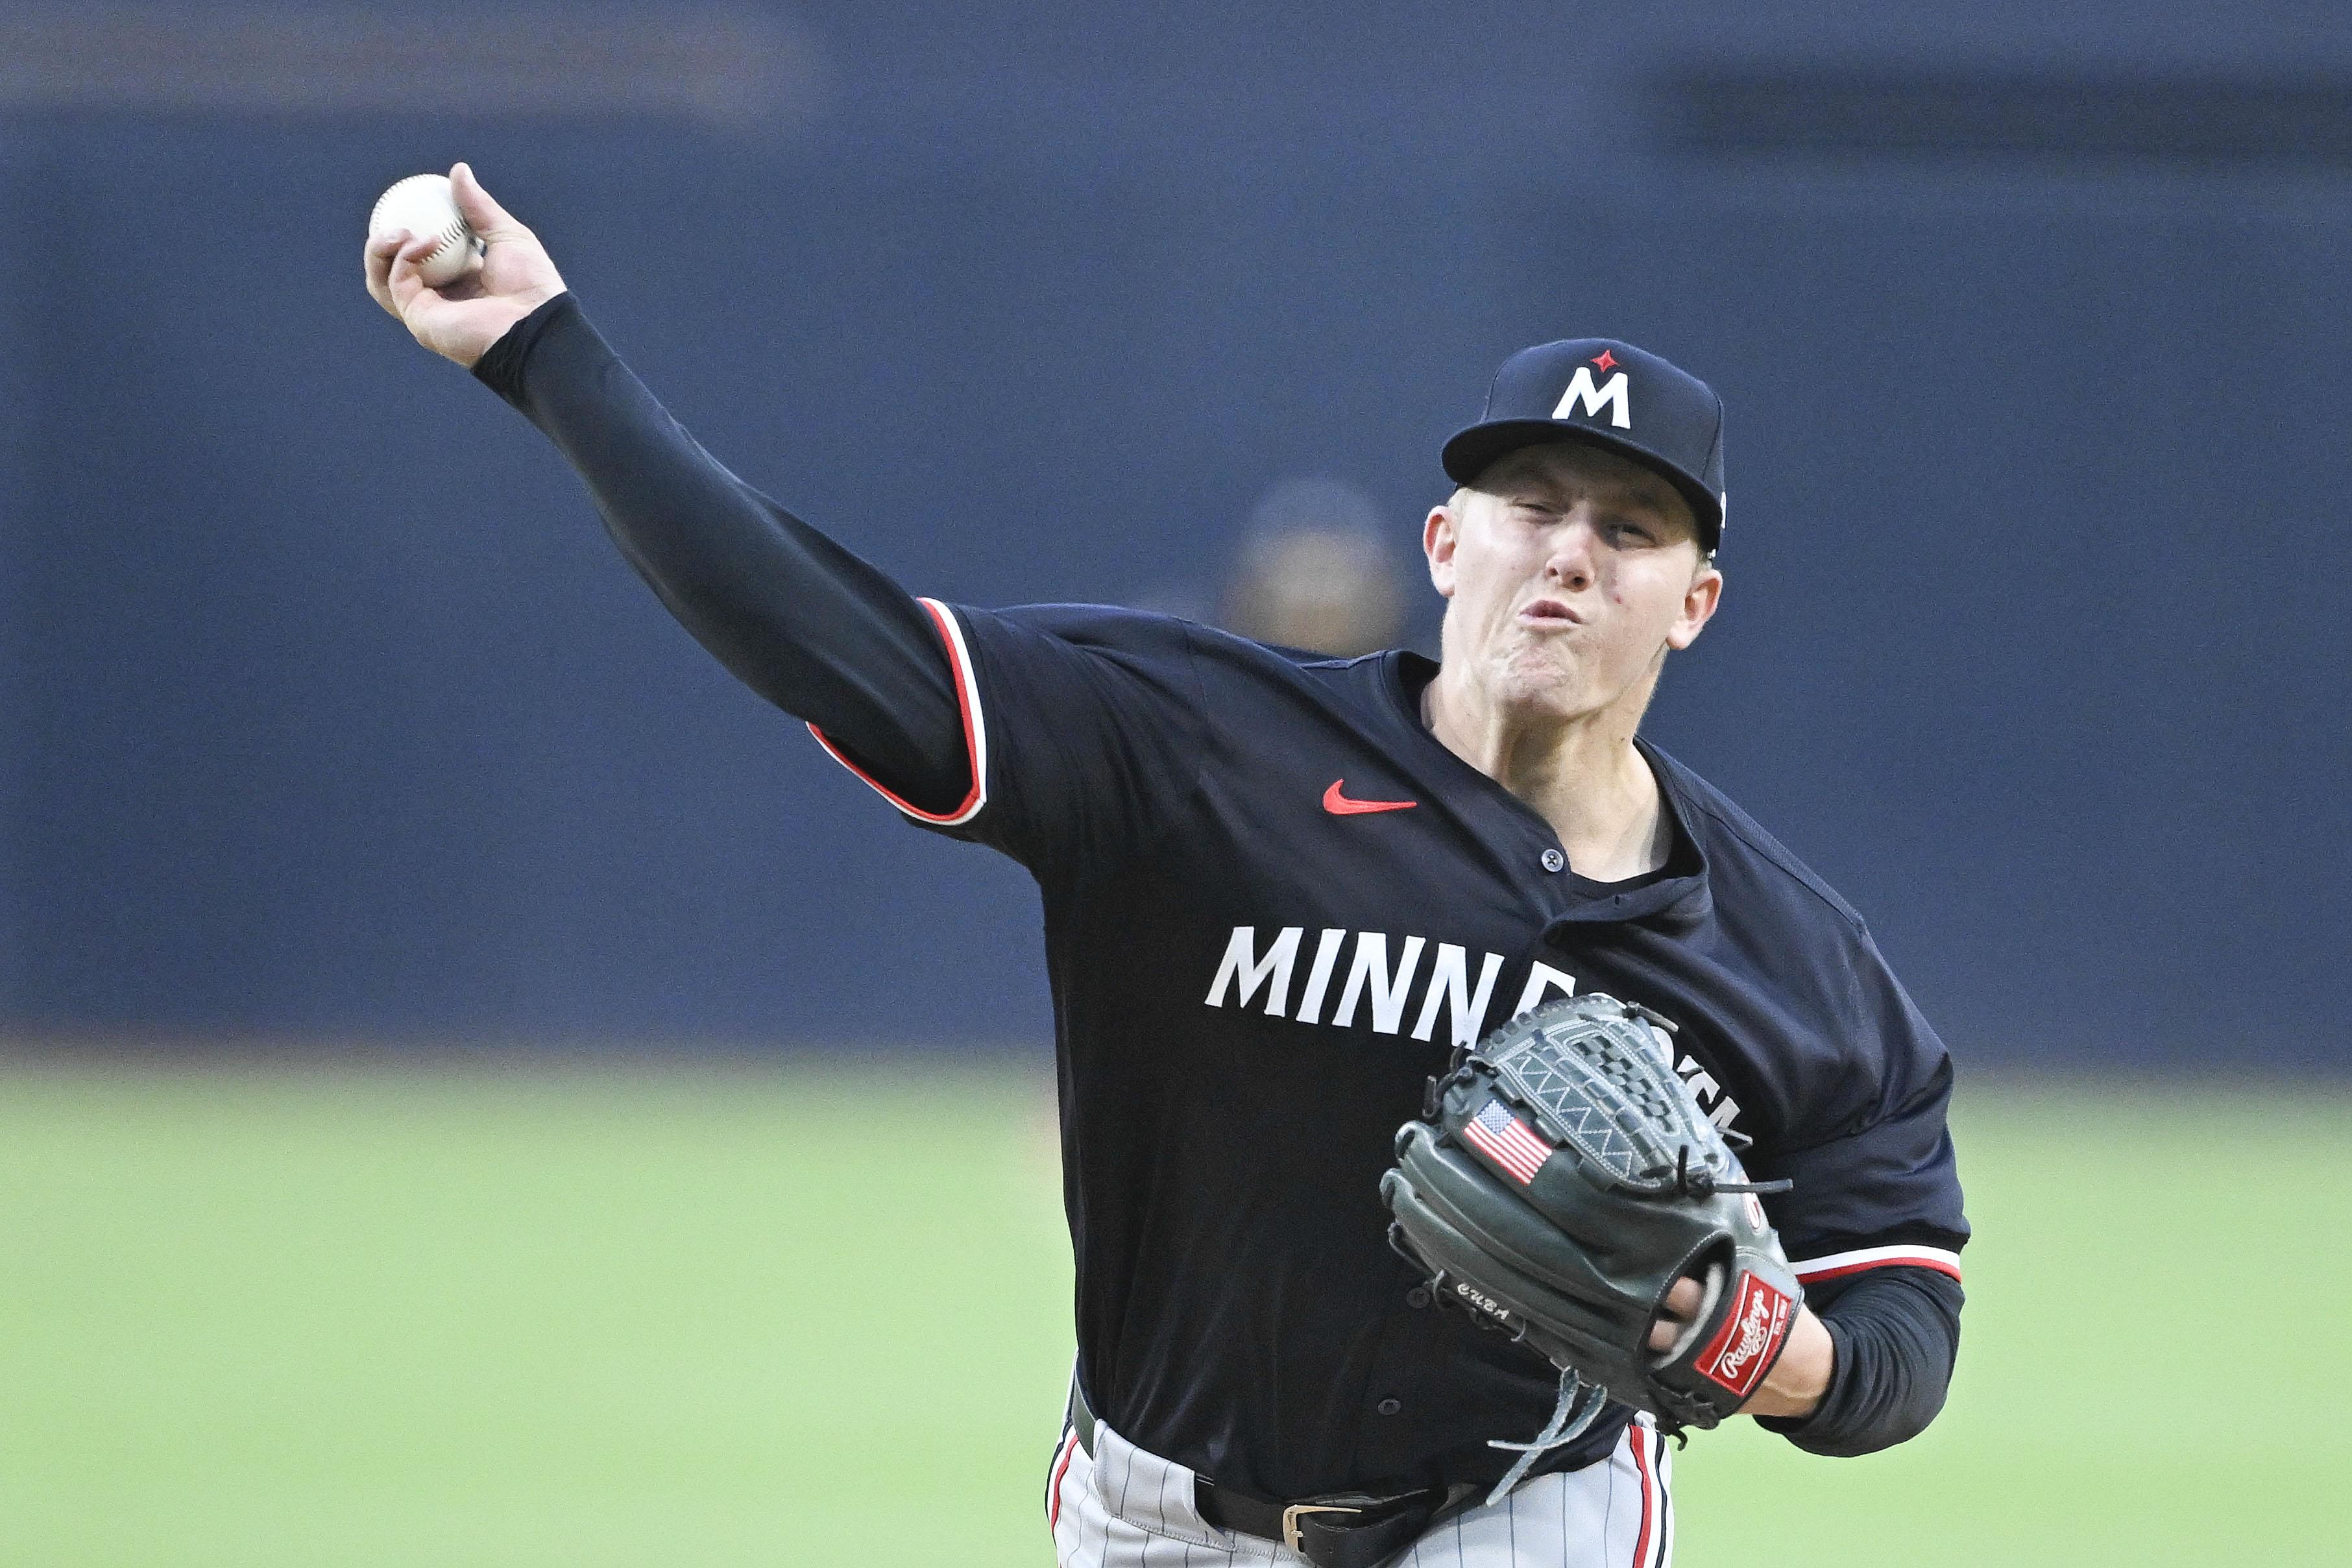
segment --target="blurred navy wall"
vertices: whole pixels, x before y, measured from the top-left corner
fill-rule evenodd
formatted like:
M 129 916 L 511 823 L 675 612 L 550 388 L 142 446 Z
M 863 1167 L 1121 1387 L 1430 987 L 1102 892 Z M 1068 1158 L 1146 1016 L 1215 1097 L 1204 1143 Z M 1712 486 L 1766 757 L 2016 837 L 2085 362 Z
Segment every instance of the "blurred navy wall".
M 1063 598 L 1208 604 L 1254 500 L 1300 474 L 1360 485 L 1392 517 L 1401 562 L 1443 484 L 1434 454 L 1512 348 L 1570 332 L 1629 336 L 1711 379 L 1730 407 L 1727 610 L 1668 677 L 1652 731 L 1745 803 L 1859 905 L 1933 1019 L 1975 1061 L 2329 1068 L 2347 1055 L 2348 674 L 2342 574 L 2352 160 L 2325 131 L 2352 81 L 2352 27 L 2332 5 L 1958 7 L 1661 5 L 1213 6 L 1135 18 L 1059 0 L 1013 7 L 878 5 L 597 12 L 604 27 L 753 29 L 775 68 L 704 114 L 639 99 L 443 91 L 431 70 L 264 107 L 192 91 L 157 105 L 0 75 L 0 437 L 5 1019 L 10 1031 L 499 1041 L 1034 1040 L 1046 1030 L 1033 887 L 1016 867 L 916 832 L 693 647 L 611 550 L 576 481 L 523 423 L 376 310 L 358 278 L 365 210 L 391 178 L 465 157 L 543 238 L 605 332 L 714 453 L 924 592 L 987 603 Z M 485 12 L 387 5 L 368 16 L 451 48 Z

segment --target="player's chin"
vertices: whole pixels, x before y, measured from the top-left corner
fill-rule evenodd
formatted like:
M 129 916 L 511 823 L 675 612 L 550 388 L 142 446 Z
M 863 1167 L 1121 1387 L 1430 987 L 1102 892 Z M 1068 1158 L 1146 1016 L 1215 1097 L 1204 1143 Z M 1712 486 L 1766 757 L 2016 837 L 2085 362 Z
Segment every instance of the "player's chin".
M 1498 673 L 1496 694 L 1501 705 L 1529 718 L 1568 721 L 1583 716 L 1593 709 L 1591 675 L 1576 661 L 1549 656 L 1540 650 L 1522 650 L 1505 662 Z

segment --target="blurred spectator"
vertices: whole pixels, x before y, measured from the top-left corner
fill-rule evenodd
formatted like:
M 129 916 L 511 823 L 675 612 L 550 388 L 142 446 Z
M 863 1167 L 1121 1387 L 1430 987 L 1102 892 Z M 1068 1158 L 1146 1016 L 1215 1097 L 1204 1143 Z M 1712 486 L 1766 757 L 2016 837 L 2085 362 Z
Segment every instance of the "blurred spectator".
M 1336 480 L 1297 477 L 1276 485 L 1255 507 L 1225 599 L 1224 623 L 1234 632 L 1265 642 L 1347 657 L 1392 645 L 1402 626 L 1405 592 L 1381 517 L 1370 497 L 1354 486 Z

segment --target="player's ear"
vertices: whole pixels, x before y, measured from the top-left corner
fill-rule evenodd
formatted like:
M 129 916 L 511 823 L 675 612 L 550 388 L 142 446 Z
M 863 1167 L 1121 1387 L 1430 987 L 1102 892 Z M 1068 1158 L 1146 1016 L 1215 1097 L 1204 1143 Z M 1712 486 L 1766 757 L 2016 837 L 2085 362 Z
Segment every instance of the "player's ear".
M 1719 604 L 1724 575 L 1708 560 L 1703 560 L 1695 571 L 1684 600 L 1681 613 L 1667 633 L 1667 645 L 1677 651 L 1689 647 L 1697 638 Z
M 1423 547 L 1432 582 L 1441 596 L 1451 599 L 1454 588 L 1454 555 L 1458 541 L 1458 522 L 1449 502 L 1433 507 L 1424 521 Z

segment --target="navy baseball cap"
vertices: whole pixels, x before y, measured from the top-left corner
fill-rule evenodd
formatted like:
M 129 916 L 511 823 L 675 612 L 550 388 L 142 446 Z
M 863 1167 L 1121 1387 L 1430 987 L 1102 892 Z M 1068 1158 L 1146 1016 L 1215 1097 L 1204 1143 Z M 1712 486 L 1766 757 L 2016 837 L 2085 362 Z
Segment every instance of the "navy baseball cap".
M 1523 445 L 1566 439 L 1582 441 L 1606 447 L 1656 471 L 1685 496 L 1696 518 L 1702 548 L 1710 553 L 1719 547 L 1725 518 L 1721 400 L 1708 385 L 1657 356 L 1619 340 L 1591 339 L 1556 341 L 1524 349 L 1503 362 L 1492 384 L 1482 421 L 1455 434 L 1442 449 L 1444 471 L 1458 484 L 1468 486 L 1493 462 Z

